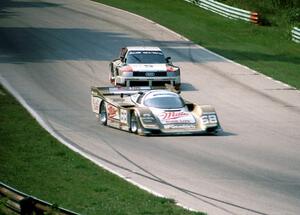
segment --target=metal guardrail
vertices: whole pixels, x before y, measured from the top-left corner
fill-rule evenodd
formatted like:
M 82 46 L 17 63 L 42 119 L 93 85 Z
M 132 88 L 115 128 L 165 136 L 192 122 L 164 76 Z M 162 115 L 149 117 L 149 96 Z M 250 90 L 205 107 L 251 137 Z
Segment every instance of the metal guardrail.
M 258 13 L 240 9 L 212 0 L 184 0 L 187 2 L 192 3 L 204 9 L 209 10 L 223 16 L 234 19 L 238 19 L 254 23 L 258 24 L 259 20 Z
M 55 204 L 51 204 L 47 202 L 40 200 L 36 198 L 23 193 L 8 186 L 1 182 L 0 183 L 0 214 L 10 214 L 33 215 L 33 214 L 40 215 L 48 214 L 63 215 L 79 215 L 79 214 L 66 209 L 57 207 Z
M 291 32 L 292 34 L 292 40 L 295 42 L 300 43 L 300 28 L 294 27 Z

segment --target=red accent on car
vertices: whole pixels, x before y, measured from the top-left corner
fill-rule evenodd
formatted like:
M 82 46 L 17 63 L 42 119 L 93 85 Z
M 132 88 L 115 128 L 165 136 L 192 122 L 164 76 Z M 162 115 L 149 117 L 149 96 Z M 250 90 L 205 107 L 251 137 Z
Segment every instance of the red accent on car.
M 107 108 L 108 110 L 108 118 L 114 118 L 117 114 L 118 109 L 115 107 L 109 104 Z
M 171 66 L 167 66 L 167 72 L 175 72 L 176 70 L 177 69 Z
M 133 72 L 133 68 L 130 66 L 125 66 L 119 69 L 121 70 L 119 71 L 124 72 Z
M 159 115 L 163 118 L 162 119 L 166 120 L 171 119 L 177 119 L 183 117 L 189 116 L 189 114 L 184 112 L 164 112 Z

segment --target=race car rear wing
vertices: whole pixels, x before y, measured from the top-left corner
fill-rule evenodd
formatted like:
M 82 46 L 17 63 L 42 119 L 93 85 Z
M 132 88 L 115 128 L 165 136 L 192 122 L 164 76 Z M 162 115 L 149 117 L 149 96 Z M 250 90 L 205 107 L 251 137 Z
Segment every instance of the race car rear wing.
M 112 95 L 132 95 L 141 92 L 143 92 L 151 90 L 151 87 L 92 87 L 91 90 L 93 95 L 111 96 Z
M 147 86 L 143 87 L 96 87 L 92 86 L 91 89 L 92 95 L 97 96 L 101 96 L 122 95 L 131 95 L 136 94 L 140 92 L 145 92 L 150 90 L 161 89 L 165 89 L 173 92 L 180 93 L 179 91 L 175 91 L 177 90 L 171 85 L 164 85 L 166 86 L 155 87 L 151 87 Z

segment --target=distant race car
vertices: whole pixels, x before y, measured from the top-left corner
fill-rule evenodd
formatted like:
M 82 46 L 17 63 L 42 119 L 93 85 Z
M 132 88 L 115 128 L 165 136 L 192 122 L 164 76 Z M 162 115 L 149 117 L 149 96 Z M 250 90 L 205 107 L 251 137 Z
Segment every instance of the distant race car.
M 214 108 L 209 105 L 198 105 L 185 100 L 178 94 L 165 89 L 155 90 L 149 87 L 122 87 L 118 88 L 100 87 L 92 87 L 91 92 L 91 99 L 92 109 L 101 123 L 101 124 L 106 125 L 123 130 L 142 135 L 149 135 L 153 134 L 157 135 L 170 134 L 192 134 L 209 133 L 214 134 L 221 130 L 220 124 Z
M 179 89 L 181 83 L 180 78 L 180 68 L 173 65 L 170 61 L 171 57 L 166 58 L 160 48 L 156 47 L 134 47 L 130 47 L 122 48 L 120 54 L 119 58 L 114 60 L 110 64 L 110 72 L 109 76 L 110 80 L 114 85 L 133 86 L 155 86 L 159 85 L 170 84 Z

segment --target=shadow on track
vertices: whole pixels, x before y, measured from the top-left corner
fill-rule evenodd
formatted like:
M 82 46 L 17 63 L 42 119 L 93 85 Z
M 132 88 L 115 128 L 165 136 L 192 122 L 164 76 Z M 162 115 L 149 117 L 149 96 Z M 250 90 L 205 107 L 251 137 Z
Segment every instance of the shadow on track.
M 37 8 L 54 7 L 58 7 L 61 5 L 59 4 L 42 2 L 24 1 L 6 0 L 1 0 L 0 7 L 0 19 L 3 18 L 10 16 L 16 15 L 16 14 L 8 10 L 15 8 Z
M 91 29 L 71 28 L 46 28 L 24 27 L 1 27 L 1 21 L 0 23 L 0 49 L 2 49 L 5 55 L 0 57 L 0 62 L 18 63 L 39 62 L 46 62 L 66 60 L 87 60 L 110 61 L 118 56 L 121 47 L 133 45 L 143 46 L 148 45 L 158 45 L 166 52 L 175 50 L 175 47 L 180 47 L 180 53 L 175 51 L 175 53 L 182 56 L 172 56 L 174 63 L 178 62 L 179 58 L 188 60 L 191 59 L 190 52 L 190 43 L 173 41 L 158 41 L 138 39 L 132 38 L 128 35 L 124 34 L 109 32 L 99 31 Z M 194 56 L 204 56 L 197 61 L 220 61 L 221 59 L 217 57 L 206 58 L 203 49 L 193 49 Z M 187 85 L 186 87 L 194 90 L 194 88 Z M 107 44 L 113 44 L 108 47 Z

